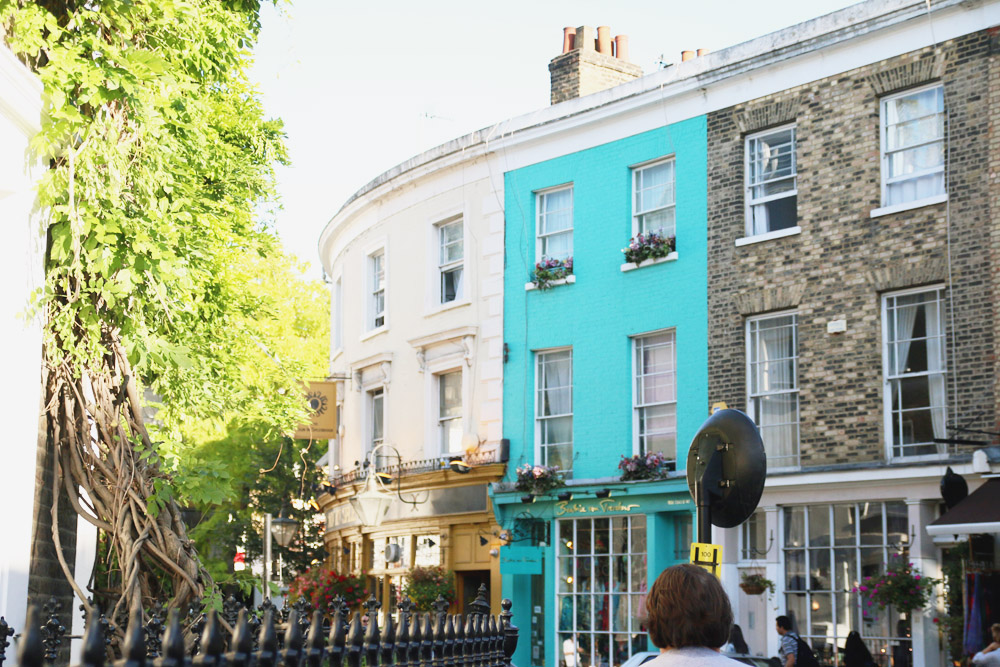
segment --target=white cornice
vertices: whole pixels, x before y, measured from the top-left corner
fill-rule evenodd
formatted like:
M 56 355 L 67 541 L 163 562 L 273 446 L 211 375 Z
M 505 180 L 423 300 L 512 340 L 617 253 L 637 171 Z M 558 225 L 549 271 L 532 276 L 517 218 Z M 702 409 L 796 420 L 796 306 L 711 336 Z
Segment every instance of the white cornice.
M 570 149 L 558 141 L 582 130 L 597 131 L 583 147 L 577 140 L 574 151 L 719 109 L 877 61 L 1000 23 L 1000 0 L 940 0 L 932 2 L 929 16 L 925 0 L 870 0 L 659 71 L 620 86 L 518 116 L 458 138 L 416 156 L 376 177 L 352 196 L 328 222 L 319 239 L 320 258 L 329 271 L 329 250 L 337 234 L 364 208 L 393 190 L 461 163 L 503 151 L 505 172 L 546 157 L 535 153 L 518 160 L 515 153 L 546 141 L 554 155 Z M 855 47 L 860 41 L 867 44 L 864 50 Z
M 0 43 L 0 113 L 11 119 L 28 137 L 39 131 L 42 108 L 42 97 L 43 87 L 39 79 L 22 64 L 5 45 Z

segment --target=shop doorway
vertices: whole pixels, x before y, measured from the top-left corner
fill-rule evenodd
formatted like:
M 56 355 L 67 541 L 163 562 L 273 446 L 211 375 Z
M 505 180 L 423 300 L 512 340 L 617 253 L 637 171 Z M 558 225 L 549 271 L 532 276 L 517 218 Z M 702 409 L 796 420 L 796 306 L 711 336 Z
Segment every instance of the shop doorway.
M 459 604 L 458 611 L 459 614 L 465 614 L 472 610 L 469 605 L 476 597 L 480 586 L 485 585 L 489 591 L 490 583 L 490 570 L 471 570 L 456 572 L 456 578 L 457 582 L 456 598 Z M 499 613 L 499 610 L 490 610 L 494 613 Z

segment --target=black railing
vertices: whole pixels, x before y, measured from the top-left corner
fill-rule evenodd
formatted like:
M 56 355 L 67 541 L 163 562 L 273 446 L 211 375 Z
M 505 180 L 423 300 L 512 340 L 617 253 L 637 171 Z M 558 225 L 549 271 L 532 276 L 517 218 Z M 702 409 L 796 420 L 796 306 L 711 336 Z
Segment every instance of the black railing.
M 392 477 L 405 476 L 440 470 L 448 468 L 451 462 L 457 458 L 463 461 L 470 466 L 485 465 L 501 462 L 499 449 L 458 456 L 450 456 L 408 461 L 398 464 L 376 466 L 376 471 L 385 473 Z M 329 479 L 334 485 L 347 484 L 363 480 L 367 475 L 367 469 L 359 466 L 353 470 L 341 473 L 336 473 Z
M 172 609 L 165 624 L 161 605 L 146 613 L 134 610 L 122 634 L 94 608 L 87 620 L 78 662 L 83 667 L 372 667 L 395 665 L 401 667 L 512 667 L 511 659 L 518 643 L 518 628 L 511 623 L 511 600 L 502 600 L 500 615 L 490 615 L 484 586 L 467 615 L 448 615 L 448 603 L 439 597 L 433 612 L 417 613 L 406 597 L 399 603 L 396 615 L 385 613 L 384 628 L 379 625 L 378 604 L 373 597 L 365 604 L 368 613 L 352 612 L 339 599 L 329 604 L 326 614 L 302 601 L 278 611 L 267 599 L 256 611 L 246 609 L 229 597 L 219 615 L 215 610 L 189 615 L 185 632 L 178 609 Z M 17 662 L 20 667 L 43 667 L 55 663 L 66 631 L 55 618 L 56 609 L 41 623 L 37 606 L 28 609 L 25 631 L 17 639 Z M 14 633 L 0 618 L 0 667 L 6 659 L 6 637 Z

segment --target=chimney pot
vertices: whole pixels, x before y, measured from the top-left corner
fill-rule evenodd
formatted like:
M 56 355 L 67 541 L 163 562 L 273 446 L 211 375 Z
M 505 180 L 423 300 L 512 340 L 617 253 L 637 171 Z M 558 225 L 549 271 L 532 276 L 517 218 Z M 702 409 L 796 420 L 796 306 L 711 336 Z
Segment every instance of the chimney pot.
M 594 27 L 588 26 L 581 26 L 576 29 L 576 34 L 574 42 L 574 49 L 578 49 L 584 51 L 593 51 L 596 47 L 596 40 Z
M 695 51 L 687 50 L 683 50 L 681 53 L 681 61 L 684 62 L 691 60 L 695 57 Z
M 702 56 L 706 55 L 710 52 L 706 49 L 701 48 L 697 49 L 697 56 L 701 57 Z
M 628 35 L 619 35 L 615 37 L 615 57 L 619 59 L 627 61 L 629 56 L 628 51 Z
M 609 26 L 598 26 L 597 31 L 597 52 L 610 56 L 612 55 L 610 28 Z
M 562 52 L 564 54 L 572 50 L 573 51 L 576 32 L 576 28 L 572 27 L 564 27 L 564 36 Z

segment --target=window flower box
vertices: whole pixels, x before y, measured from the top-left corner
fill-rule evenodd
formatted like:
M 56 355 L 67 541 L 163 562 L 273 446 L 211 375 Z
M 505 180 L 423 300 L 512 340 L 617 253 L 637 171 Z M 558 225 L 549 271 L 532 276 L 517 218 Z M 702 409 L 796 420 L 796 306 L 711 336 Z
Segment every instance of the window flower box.
M 665 479 L 669 473 L 675 469 L 676 462 L 667 458 L 663 453 L 651 452 L 644 455 L 635 455 L 631 457 L 622 456 L 618 466 L 622 472 L 620 481 L 650 480 Z
M 535 270 L 531 277 L 531 281 L 535 288 L 541 290 L 549 289 L 557 284 L 562 284 L 570 281 L 568 280 L 573 274 L 573 258 L 569 257 L 565 260 L 543 257 L 535 266 Z
M 533 496 L 543 494 L 566 485 L 563 473 L 555 466 L 532 465 L 527 463 L 515 469 L 517 478 L 514 487 L 516 491 L 527 492 Z
M 656 232 L 641 233 L 630 239 L 629 246 L 621 250 L 625 256 L 626 262 L 634 264 L 638 267 L 643 261 L 665 257 L 676 250 L 676 236 L 665 236 Z

